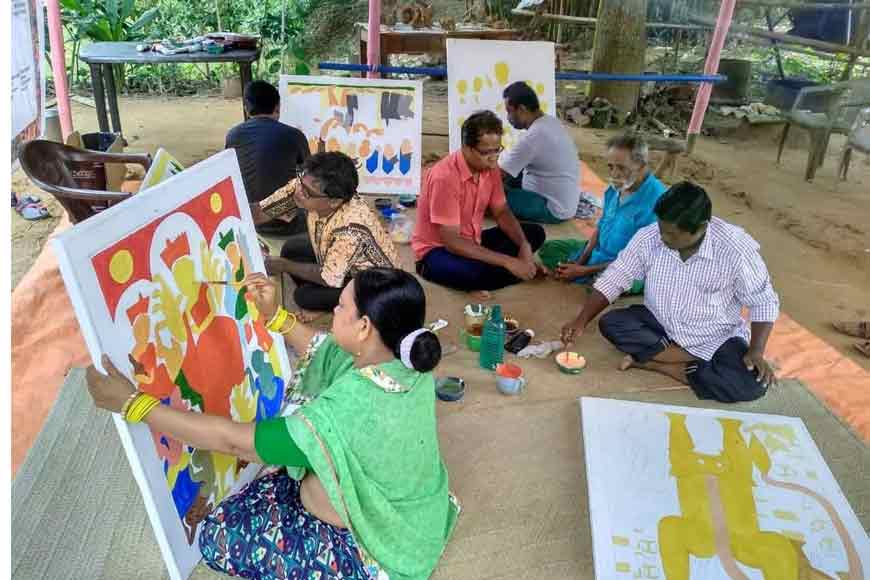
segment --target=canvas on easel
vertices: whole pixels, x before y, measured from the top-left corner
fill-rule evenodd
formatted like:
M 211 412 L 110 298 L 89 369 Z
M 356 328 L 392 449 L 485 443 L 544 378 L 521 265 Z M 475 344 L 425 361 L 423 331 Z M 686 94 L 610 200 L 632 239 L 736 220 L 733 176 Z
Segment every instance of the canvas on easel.
M 421 179 L 421 167 L 423 94 L 421 81 L 389 79 L 372 79 L 318 76 L 283 76 L 279 79 L 279 90 L 281 101 L 280 121 L 301 130 L 308 139 L 311 153 L 327 151 L 340 151 L 357 161 L 360 180 L 359 192 L 371 194 L 419 195 Z
M 60 269 L 91 356 L 98 368 L 102 353 L 142 390 L 159 398 L 163 404 L 181 410 L 201 412 L 249 422 L 279 415 L 292 371 L 282 338 L 265 329 L 265 322 L 247 298 L 242 282 L 248 273 L 265 271 L 234 149 L 220 153 L 74 226 L 53 240 Z M 141 424 L 129 424 L 115 414 L 115 421 L 172 580 L 184 580 L 200 560 L 198 537 L 202 520 L 220 501 L 252 479 L 258 468 L 232 456 L 197 449 Z

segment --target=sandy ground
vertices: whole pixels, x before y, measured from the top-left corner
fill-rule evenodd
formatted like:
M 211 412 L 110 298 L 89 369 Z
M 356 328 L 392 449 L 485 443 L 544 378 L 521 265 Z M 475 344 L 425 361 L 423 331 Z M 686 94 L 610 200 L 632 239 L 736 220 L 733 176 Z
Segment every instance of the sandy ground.
M 725 139 L 701 139 L 692 157 L 681 159 L 674 175 L 665 177 L 669 183 L 687 177 L 702 183 L 712 195 L 715 214 L 744 227 L 760 242 L 786 313 L 869 369 L 870 361 L 851 352 L 849 340 L 830 329 L 830 320 L 870 316 L 870 166 L 860 155 L 854 158 L 848 183 L 839 182 L 834 175 L 843 141 L 833 139 L 826 162 L 811 185 L 802 180 L 806 150 L 787 149 L 782 166 L 775 166 L 777 129 L 746 130 Z M 241 102 L 217 97 L 200 96 L 183 98 L 121 98 L 121 114 L 129 151 L 154 153 L 159 145 L 165 147 L 183 163 L 192 164 L 222 149 L 226 131 L 241 120 Z M 12 231 L 13 253 L 11 267 L 14 287 L 39 253 L 47 235 L 53 230 L 57 218 L 36 222 L 26 222 L 13 212 Z M 424 133 L 447 134 L 446 86 L 442 84 L 427 83 Z M 601 175 L 607 175 L 602 156 L 605 142 L 612 131 L 572 129 L 582 157 Z M 82 132 L 97 131 L 95 109 L 73 102 L 74 126 Z M 424 135 L 424 152 L 427 157 L 447 151 L 447 137 Z M 13 191 L 39 193 L 20 172 L 13 175 Z M 62 211 L 48 194 L 42 194 L 55 217 Z

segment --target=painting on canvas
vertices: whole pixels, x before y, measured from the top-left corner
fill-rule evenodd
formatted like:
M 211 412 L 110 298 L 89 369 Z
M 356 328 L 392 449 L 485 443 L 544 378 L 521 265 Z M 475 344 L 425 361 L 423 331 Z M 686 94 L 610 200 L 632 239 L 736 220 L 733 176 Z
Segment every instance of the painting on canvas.
M 581 401 L 596 577 L 726 580 L 834 580 L 870 578 L 870 541 L 801 419 L 780 416 L 672 406 L 584 397 Z
M 151 165 L 144 177 L 138 191 L 142 191 L 162 182 L 184 170 L 184 166 L 163 148 L 158 148 Z
M 420 189 L 422 136 L 422 83 L 418 81 L 330 77 L 326 76 L 281 76 L 279 83 L 281 102 L 280 121 L 299 129 L 307 136 L 311 153 L 326 151 L 341 151 L 357 161 L 360 178 L 359 192 L 364 193 L 417 195 Z
M 499 41 L 460 39 L 447 39 L 449 143 L 451 152 L 461 148 L 461 127 L 465 120 L 476 111 L 492 110 L 502 119 L 504 126 L 503 146 L 508 149 L 518 140 L 522 132 L 510 127 L 502 98 L 504 88 L 517 81 L 524 81 L 536 91 L 543 113 L 555 114 L 555 52 L 553 43 L 541 42 Z
M 252 304 L 247 301 L 241 282 L 248 272 L 265 270 L 251 219 L 235 152 L 229 149 L 71 228 L 53 241 L 66 286 L 92 358 L 97 362 L 103 353 L 143 391 L 153 395 L 172 408 L 224 416 L 244 423 L 274 416 L 280 412 L 291 371 L 282 339 L 268 331 Z M 199 561 L 198 535 L 203 518 L 223 499 L 253 477 L 257 468 L 234 457 L 197 449 L 141 424 L 128 424 L 116 415 L 116 423 L 172 579 L 184 579 Z

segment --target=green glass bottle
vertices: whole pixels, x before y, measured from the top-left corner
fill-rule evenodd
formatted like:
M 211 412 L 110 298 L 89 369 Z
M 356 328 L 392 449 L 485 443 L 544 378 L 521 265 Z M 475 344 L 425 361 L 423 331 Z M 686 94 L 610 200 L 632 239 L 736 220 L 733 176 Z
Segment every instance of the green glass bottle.
M 484 324 L 481 340 L 481 346 L 479 355 L 479 363 L 482 368 L 494 370 L 498 364 L 503 362 L 506 329 L 500 305 L 493 305 L 489 317 Z

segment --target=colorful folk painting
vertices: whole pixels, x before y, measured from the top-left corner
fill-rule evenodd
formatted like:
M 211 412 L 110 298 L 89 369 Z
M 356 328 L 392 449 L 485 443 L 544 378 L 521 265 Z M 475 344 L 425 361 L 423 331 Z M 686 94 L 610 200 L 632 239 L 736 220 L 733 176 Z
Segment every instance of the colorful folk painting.
M 596 578 L 657 578 L 671 580 L 854 580 L 870 578 L 870 541 L 802 421 L 796 418 L 583 397 L 581 403 Z
M 543 113 L 555 114 L 555 51 L 553 43 L 541 42 L 499 41 L 464 39 L 447 39 L 449 145 L 451 152 L 461 148 L 461 126 L 472 113 L 482 110 L 491 110 L 501 118 L 504 124 L 503 146 L 508 150 L 518 140 L 524 131 L 517 130 L 509 125 L 502 95 L 505 88 L 516 81 L 524 81 L 536 91 Z
M 248 302 L 242 281 L 249 272 L 264 270 L 234 150 L 229 149 L 73 227 L 54 241 L 64 280 L 93 360 L 98 361 L 103 353 L 143 391 L 153 395 L 172 408 L 231 418 L 239 422 L 251 422 L 280 414 L 291 370 L 281 336 L 270 333 L 252 303 Z M 172 578 L 186 578 L 199 560 L 198 535 L 201 522 L 218 503 L 252 478 L 258 468 L 232 456 L 198 449 L 142 424 L 128 424 L 117 416 L 115 420 Z
M 360 178 L 359 193 L 417 195 L 420 189 L 422 136 L 422 83 L 418 81 L 332 77 L 324 76 L 285 76 L 280 77 L 281 112 L 279 120 L 302 131 L 308 137 L 310 152 L 341 151 L 357 161 Z

